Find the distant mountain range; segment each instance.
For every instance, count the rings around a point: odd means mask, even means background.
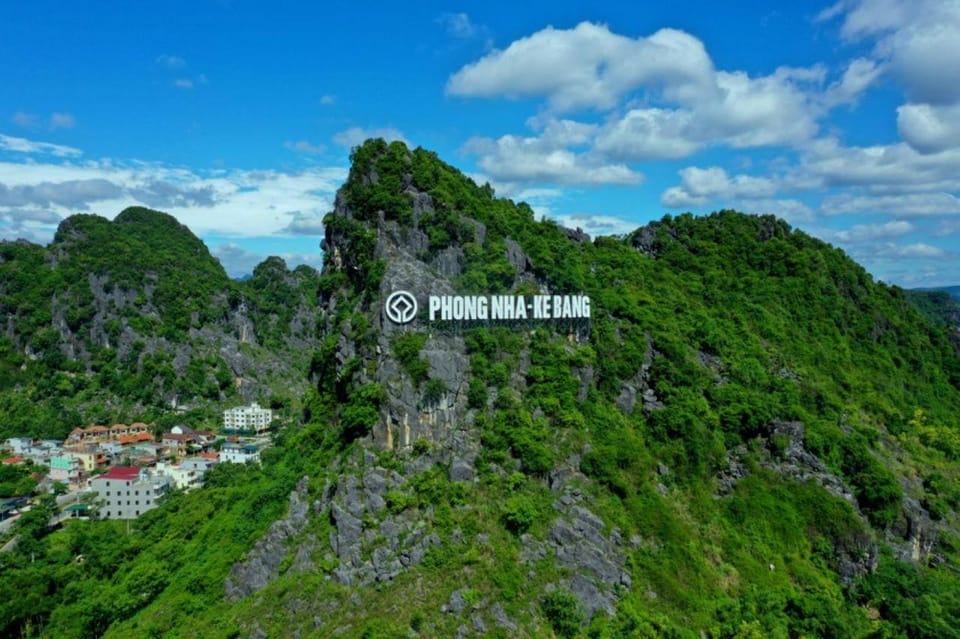
[[[912,290],[933,291],[940,291],[945,292],[955,299],[960,300],[960,285],[955,286],[935,287],[914,289]]]

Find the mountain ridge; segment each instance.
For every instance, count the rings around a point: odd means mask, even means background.
[[[209,409],[223,402],[276,398],[292,410],[291,400],[306,389],[304,373],[308,357],[296,354],[316,343],[310,313],[318,273],[306,268],[289,271],[278,257],[262,263],[249,282],[233,283],[202,241],[170,215],[134,206],[121,212],[113,221],[87,213],[64,219],[49,246],[7,242],[0,244],[0,310],[7,318],[3,353],[8,366],[2,388],[19,390],[0,399],[4,436],[30,435],[62,438],[71,428],[99,421],[128,421],[133,417],[175,419],[181,408],[200,409],[193,419],[215,420],[217,411]],[[37,408],[31,409],[16,397],[31,395]],[[293,394],[279,391],[282,384],[301,389]],[[278,301],[276,291],[283,289],[287,298]]]
[[[772,217],[725,211],[701,218],[672,215],[624,237],[587,240],[476,184],[428,151],[375,139],[354,149],[350,174],[325,222],[325,265],[317,282],[319,343],[312,355],[303,423],[280,431],[261,468],[218,468],[203,491],[175,497],[134,525],[143,542],[118,559],[90,536],[103,522],[76,522],[54,540],[88,556],[87,567],[62,567],[49,550],[39,562],[84,596],[58,599],[44,623],[48,636],[146,636],[565,637],[956,636],[960,621],[958,558],[960,362],[946,330],[924,318],[900,289],[879,284],[841,252]],[[439,331],[419,321],[400,327],[384,316],[383,303],[399,287],[416,295],[585,293],[592,299],[589,335],[529,326]],[[27,560],[21,557],[9,579],[31,593]],[[24,619],[12,602],[4,618]]]

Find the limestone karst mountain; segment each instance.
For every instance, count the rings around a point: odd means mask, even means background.
[[[353,150],[351,173],[326,221],[325,266],[317,282],[318,347],[312,353],[303,423],[280,432],[261,468],[218,467],[204,490],[174,498],[135,523],[133,534],[103,539],[110,522],[79,522],[35,542],[41,566],[11,557],[0,579],[4,632],[42,628],[49,636],[286,637],[576,637],[957,636],[960,620],[957,510],[960,506],[960,362],[946,329],[923,318],[900,290],[876,282],[843,253],[769,216],[722,211],[707,217],[671,216],[624,237],[595,238],[537,219],[529,206],[497,198],[427,151],[374,139]],[[461,325],[431,322],[422,305],[430,295],[588,295],[590,322],[576,325],[533,322]],[[386,315],[385,301],[397,290],[408,291],[422,308],[405,324]],[[45,593],[27,614],[11,593],[35,593],[40,573]]]
[[[0,311],[7,320],[0,343],[0,437],[27,436],[61,438],[72,428],[96,422],[116,422],[138,417],[151,421],[194,409],[199,419],[213,419],[221,403],[262,399],[293,410],[307,387],[306,372],[310,352],[316,345],[316,271],[305,266],[290,271],[279,257],[260,263],[249,280],[232,282],[201,241],[171,216],[146,209],[130,207],[112,221],[93,215],[75,215],[62,222],[52,243],[47,248],[25,242],[0,242]]]

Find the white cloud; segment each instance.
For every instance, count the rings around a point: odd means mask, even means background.
[[[330,210],[335,192],[347,175],[346,167],[317,167],[295,172],[269,171],[223,171],[204,173],[161,165],[138,162],[89,161],[80,163],[0,162],[0,218],[10,218],[22,210],[42,210],[51,213],[44,228],[48,236],[52,236],[55,221],[77,211],[88,210],[111,218],[127,206],[144,205],[163,210],[175,216],[196,233],[238,238],[249,237],[284,236],[302,232],[303,212]],[[0,224],[0,237],[14,237],[11,224]]]
[[[636,184],[642,181],[643,176],[633,171],[623,164],[606,163],[584,154],[578,154],[550,143],[550,139],[512,136],[508,135],[495,140],[487,138],[472,138],[464,147],[464,151],[480,155],[478,163],[485,173],[498,181],[594,185],[609,184]]]
[[[905,191],[955,191],[960,185],[960,179],[955,168],[960,165],[960,149],[950,149],[937,154],[920,154],[908,145],[903,143],[884,145],[844,147],[834,138],[824,138],[808,145],[798,165],[786,179],[793,187],[806,189],[855,186],[888,193],[901,193]]]
[[[23,138],[8,136],[0,133],[0,151],[9,151],[30,154],[52,155],[58,157],[75,157],[83,154],[80,150],[67,146],[50,143],[33,141]]]
[[[874,56],[887,61],[891,72],[906,89],[912,101],[936,104],[950,104],[960,101],[960,66],[946,62],[960,59],[960,4],[953,0],[849,0],[826,18],[843,15],[842,36],[853,41],[871,39],[875,41]]]
[[[403,142],[409,146],[409,143],[404,136],[398,129],[391,127],[368,129],[360,127],[352,127],[334,135],[333,139],[335,143],[347,148],[351,148],[361,144],[368,139],[373,138],[383,138],[386,142],[399,141]]]
[[[181,57],[174,55],[162,54],[156,58],[156,63],[162,67],[172,70],[177,70],[186,67],[186,61]]]
[[[190,89],[194,88],[194,84],[193,80],[186,78],[181,78],[174,80],[173,84],[176,88],[185,89]]]
[[[581,123],[593,135],[594,151],[615,160],[637,161],[683,158],[707,146],[725,145],[737,148],[803,144],[818,133],[818,121],[834,103],[852,100],[876,77],[875,65],[866,61],[852,65],[836,84],[831,101],[824,100],[819,91],[827,71],[820,65],[805,68],[781,67],[767,76],[751,77],[743,71],[716,71],[701,41],[687,33],[665,28],[647,37],[633,38],[611,33],[607,27],[584,22],[567,31],[549,27],[512,43],[505,50],[493,52],[460,70],[448,79],[448,94],[470,97],[544,98],[553,113],[595,110],[608,113],[602,126]]]
[[[305,140],[301,140],[297,141],[288,141],[283,144],[286,149],[300,153],[311,154],[323,154],[326,150],[326,146],[321,144],[317,145]]]
[[[549,188],[526,188],[516,194],[513,199],[519,202],[524,201],[530,203],[555,199],[563,195],[563,191],[559,189]]]
[[[920,153],[935,153],[952,148],[960,147],[960,104],[945,106],[938,106],[926,104],[905,104],[897,109],[897,124],[899,133],[905,142]]]
[[[39,118],[33,114],[19,111],[13,114],[12,121],[18,126],[26,128],[31,128],[37,126],[39,122]]]
[[[820,208],[827,214],[831,215],[864,213],[868,214],[883,213],[904,216],[923,216],[956,215],[960,214],[960,199],[950,193],[902,193],[886,195],[859,195],[846,193],[826,198]]]
[[[731,178],[722,167],[709,167],[704,169],[697,167],[688,167],[680,170],[681,186],[668,188],[661,197],[661,203],[670,208],[698,207],[711,202],[727,202],[737,199],[749,199],[768,198],[776,193],[777,189],[776,183],[770,178],[739,175]]]
[[[661,159],[679,159],[690,155],[700,148],[700,142],[690,139],[689,132],[692,117],[691,112],[656,108],[630,109],[623,118],[607,126],[597,139],[595,149],[614,158],[639,161]]]
[[[672,29],[663,29],[646,38],[631,38],[611,33],[606,26],[584,22],[566,30],[549,27],[512,43],[504,50],[496,50],[457,72],[448,81],[447,92],[452,95],[471,97],[545,97],[556,111],[570,111],[588,108],[610,109],[617,105],[621,98],[639,87],[663,83],[668,99],[678,99],[691,93],[699,95],[711,90],[712,63],[701,42],[689,34]]]
[[[326,94],[321,97],[319,101],[321,105],[328,106],[332,105],[336,103],[336,96],[331,94]]]
[[[828,106],[856,103],[859,98],[883,73],[883,67],[875,61],[867,58],[856,58],[849,64],[842,77],[831,85],[824,94],[824,103]]]
[[[913,232],[915,228],[910,222],[900,220],[877,224],[855,225],[847,229],[833,232],[822,232],[820,236],[825,236],[825,239],[849,244],[866,242],[899,237]]]
[[[581,229],[592,237],[607,235],[620,235],[630,233],[638,227],[637,223],[619,217],[601,214],[575,213],[571,214],[561,214],[548,216],[563,226],[573,229]]]
[[[444,26],[448,35],[454,38],[466,40],[478,37],[487,37],[487,29],[481,25],[478,25],[472,22],[468,14],[460,12],[458,13],[446,13],[440,16],[436,21]]]
[[[0,182],[0,209],[12,210],[27,207],[44,207],[59,206],[75,210],[89,210],[90,204],[100,201],[113,199],[120,196],[122,191],[116,184],[101,178],[69,180],[55,183],[46,181],[33,184],[23,184],[10,187]]]
[[[50,118],[50,128],[55,130],[61,128],[73,128],[76,124],[75,117],[69,113],[53,113]]]
[[[893,248],[893,252],[897,257],[914,258],[939,258],[944,257],[948,254],[943,249],[925,243],[920,242]]]

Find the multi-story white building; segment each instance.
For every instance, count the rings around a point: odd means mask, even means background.
[[[253,403],[249,406],[232,408],[224,411],[223,416],[223,427],[225,431],[249,431],[260,433],[268,429],[273,418],[273,411],[269,409],[264,409],[257,403]]]
[[[243,464],[252,461],[260,464],[260,452],[256,446],[251,444],[244,445],[239,443],[231,442],[225,442],[222,446],[219,453],[219,461],[222,463],[238,463]]]
[[[156,507],[158,499],[169,490],[171,479],[165,476],[153,476],[143,469],[135,467],[113,467],[105,474],[90,480],[91,487],[97,492],[100,503],[100,517],[112,519],[132,519]]]
[[[164,462],[158,462],[156,466],[156,472],[170,477],[172,482],[177,489],[191,490],[202,486],[205,474],[218,463],[218,456],[211,454],[212,457],[193,457],[185,459],[180,464],[171,464]]]

